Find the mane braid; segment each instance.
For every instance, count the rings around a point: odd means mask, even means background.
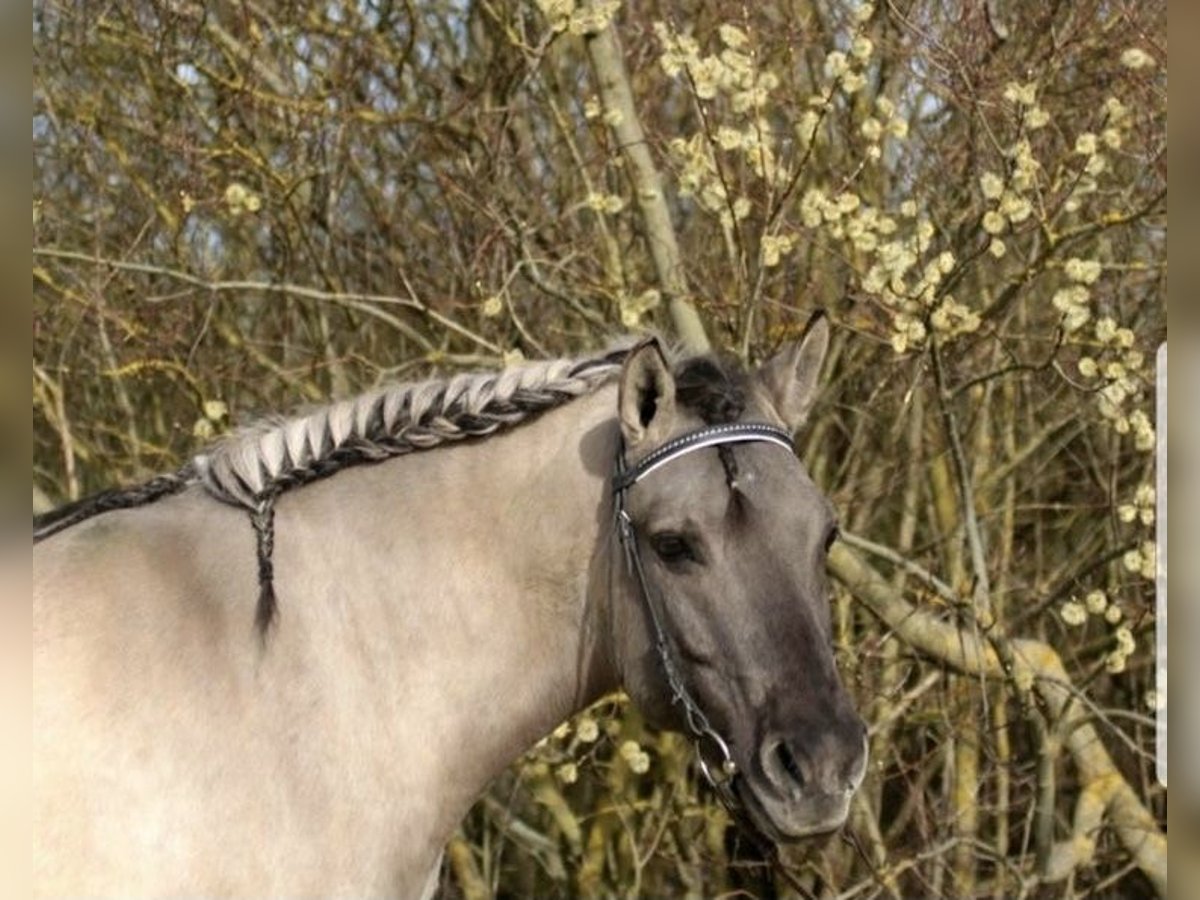
[[[126,488],[110,489],[33,517],[33,543],[38,542],[89,518],[109,511],[132,508],[154,502],[162,497],[181,492],[195,482],[195,472],[190,463],[174,473],[161,475],[141,484]]]

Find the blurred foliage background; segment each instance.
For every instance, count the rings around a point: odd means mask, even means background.
[[[624,332],[652,326],[694,342],[679,312],[697,311],[711,344],[755,362],[795,335],[816,306],[830,311],[836,334],[821,404],[800,445],[811,471],[841,511],[846,538],[831,556],[838,660],[871,727],[872,769],[843,833],[784,851],[788,879],[766,866],[699,784],[686,740],[647,731],[622,697],[609,698],[548,737],[483,796],[448,848],[443,896],[777,896],[866,897],[1151,896],[1165,891],[1166,794],[1154,780],[1154,352],[1166,335],[1165,3],[1129,0],[698,3],[481,0],[333,0],[305,3],[34,2],[33,410],[35,510],[178,466],[200,444],[260,414],[353,393],[378,382],[592,351]]]

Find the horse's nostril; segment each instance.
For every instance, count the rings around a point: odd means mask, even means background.
[[[785,742],[781,741],[776,745],[776,755],[783,769],[792,779],[798,787],[803,788],[807,782],[799,764]]]

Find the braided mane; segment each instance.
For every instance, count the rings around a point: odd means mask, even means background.
[[[263,639],[277,612],[273,583],[274,508],[276,498],[283,492],[354,465],[373,462],[467,438],[487,436],[595,390],[616,376],[629,349],[625,347],[600,356],[533,363],[496,372],[463,374],[444,380],[394,384],[287,419],[264,422],[234,434],[197,455],[177,472],[159,476],[137,486],[108,490],[34,518],[34,543],[103,512],[145,505],[198,484],[217,500],[247,509],[256,534],[260,593],[255,619]]]
[[[620,350],[596,358],[540,362],[496,372],[461,374],[448,379],[389,385],[287,420],[261,423],[230,436],[191,460],[198,479],[214,498],[255,511],[261,508],[264,499],[354,465],[377,461],[463,439],[488,435],[588,393],[616,376],[627,350]]]

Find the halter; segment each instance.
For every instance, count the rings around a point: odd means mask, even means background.
[[[765,423],[715,425],[690,432],[659,447],[632,467],[626,464],[623,441],[618,448],[613,479],[614,508],[617,530],[629,572],[635,577],[655,631],[655,644],[672,696],[672,703],[678,703],[683,707],[686,724],[693,737],[701,770],[726,807],[736,814],[736,802],[731,783],[739,771],[727,743],[716,730],[684,684],[665,625],[661,598],[649,585],[637,543],[635,529],[625,505],[626,492],[648,474],[674,460],[696,450],[722,445],[750,442],[772,443],[794,453],[794,444],[790,434],[782,428]],[[720,777],[711,770],[704,757],[701,744],[706,740],[711,742],[720,753]]]

